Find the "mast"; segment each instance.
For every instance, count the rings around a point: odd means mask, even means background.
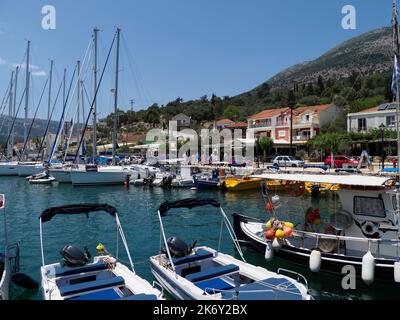
[[[117,31],[116,35],[117,39],[116,58],[116,73],[115,78],[114,99],[114,107],[113,128],[113,139],[112,160],[112,164],[116,166],[116,156],[117,134],[117,115],[118,95],[118,91],[119,69],[119,59],[120,39],[120,35],[121,29],[117,27]]]
[[[80,78],[80,60],[78,60],[77,63],[77,73],[78,71],[77,84],[77,141],[80,141],[80,105],[81,101],[80,97],[81,93],[80,87],[81,83]],[[80,153],[78,149],[78,164],[80,161]]]
[[[53,65],[54,61],[52,59],[50,65],[49,83],[48,100],[48,109],[47,118],[50,119],[51,105],[51,97],[52,83],[52,79]]]
[[[14,89],[14,100],[13,105],[12,116],[14,117],[16,112],[17,96],[17,92],[18,76],[20,67],[18,66],[17,65],[15,74]],[[14,143],[14,129],[12,129],[11,136],[11,144],[13,147]]]
[[[24,141],[26,141],[27,137],[27,129],[28,115],[29,99],[29,95],[30,75],[29,69],[30,63],[30,41],[28,41],[27,48],[26,70],[26,89],[25,96],[25,112],[24,131]]]
[[[93,163],[97,162],[96,161],[97,153],[97,105],[96,103],[97,99],[96,95],[97,87],[97,47],[98,29],[94,28],[93,32],[94,50],[94,65],[93,69],[94,89],[94,93],[93,114]]]
[[[13,113],[13,87],[14,75],[14,71],[12,71],[11,74],[10,86],[9,97],[9,112],[10,120],[12,119]],[[12,158],[13,154],[12,149],[13,151],[13,145],[10,140],[7,146],[7,156]],[[10,121],[9,124],[9,134],[14,129],[10,126],[12,125],[12,121]]]

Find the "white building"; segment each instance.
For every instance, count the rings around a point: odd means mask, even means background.
[[[356,113],[351,113],[347,115],[347,124],[348,132],[360,132],[364,133],[369,131],[373,129],[378,129],[382,124],[388,129],[396,129],[396,112],[397,104],[393,103],[386,103],[373,108],[372,108]]]

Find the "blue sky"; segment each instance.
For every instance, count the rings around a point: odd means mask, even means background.
[[[220,96],[235,95],[253,88],[285,68],[300,62],[314,59],[343,41],[375,28],[390,25],[391,17],[391,0],[285,0],[130,0],[45,0],[0,0],[0,100],[7,87],[13,64],[20,63],[23,57],[27,39],[32,40],[32,62],[34,66],[33,97],[31,105],[39,99],[41,88],[46,78],[43,73],[48,72],[50,59],[54,59],[56,64],[54,93],[61,79],[64,66],[71,74],[77,59],[82,60],[90,39],[92,30],[95,26],[101,29],[99,44],[100,64],[101,68],[117,25],[122,28],[121,63],[120,109],[129,109],[129,99],[136,99],[135,111],[156,102],[163,105],[179,96],[187,100],[214,93]],[[102,117],[112,111],[112,99],[110,90],[113,86],[114,57],[106,73],[99,98],[99,112]],[[357,11],[357,30],[345,30],[341,28],[342,7],[349,4],[354,5]],[[43,30],[41,26],[42,15],[41,7],[49,4],[55,6],[57,17],[57,30]],[[88,74],[86,86],[91,96],[91,78]],[[47,107],[43,105],[39,115],[45,117]],[[61,105],[57,110],[56,116],[60,114]],[[24,86],[22,76],[19,87]]]

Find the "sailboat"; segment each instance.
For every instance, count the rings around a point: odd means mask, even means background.
[[[117,43],[116,48],[116,71],[114,95],[114,115],[113,138],[113,155],[112,166],[107,166],[103,167],[95,165],[87,165],[84,170],[80,169],[71,171],[71,181],[74,186],[103,185],[124,184],[125,182],[129,182],[130,169],[127,167],[116,166],[116,156],[117,134],[117,119],[116,119],[118,100],[118,92],[119,70],[119,61],[120,35],[121,29],[118,28],[115,35]],[[95,101],[99,87],[97,86],[96,93],[94,99]],[[83,137],[81,137],[81,141],[78,150],[78,154],[81,145]]]

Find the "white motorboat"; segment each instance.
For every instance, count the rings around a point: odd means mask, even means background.
[[[18,170],[17,172],[18,162],[0,162],[0,176],[18,176]]]
[[[29,178],[28,181],[30,184],[51,184],[57,180],[55,178],[50,176],[47,170],[34,176],[28,177]]]
[[[154,179],[151,184],[154,187],[159,187],[170,186],[172,182],[173,178],[173,177],[170,173],[166,172],[159,172],[155,175]]]
[[[296,182],[329,183],[340,185],[339,190],[335,191],[339,197],[342,207],[329,217],[314,207],[308,210],[301,221],[292,221],[294,225],[293,236],[279,241],[279,250],[273,252],[276,256],[310,268],[314,272],[326,272],[342,275],[343,266],[354,266],[357,277],[363,279],[368,285],[375,281],[400,282],[400,242],[399,238],[400,216],[400,185],[393,189],[394,182],[391,177],[356,175],[336,175],[288,174],[266,174],[254,176],[268,180]],[[250,245],[262,253],[270,251],[273,238],[268,239],[266,232],[266,221],[239,214],[234,214],[234,230],[241,243]],[[282,220],[286,217],[278,216]],[[271,198],[268,202],[272,203]]]
[[[114,166],[99,167],[95,165],[87,165],[85,169],[71,170],[71,181],[74,186],[83,186],[106,185],[122,185],[127,182],[130,174],[130,169],[126,167]]]
[[[312,299],[308,292],[307,280],[301,275],[291,271],[280,269],[277,273],[269,271],[263,268],[254,266],[246,262],[238,242],[234,235],[232,227],[219,203],[211,199],[186,199],[174,202],[166,202],[160,205],[158,212],[161,232],[165,247],[160,254],[150,258],[152,273],[159,283],[177,299],[186,300],[308,300]],[[205,246],[196,246],[197,241],[190,247],[177,237],[167,238],[163,226],[162,217],[167,215],[168,210],[175,208],[191,208],[208,205],[220,208],[222,218],[219,247],[221,243],[223,223],[225,224],[238,252],[243,260],[241,261],[231,256]]]
[[[171,185],[172,187],[177,188],[187,188],[194,187],[195,185],[194,180],[192,174],[191,167],[181,167],[180,169],[180,173],[176,175],[176,177],[172,180]]]
[[[26,177],[35,175],[40,173],[45,169],[42,163],[34,162],[18,162],[17,166],[17,170],[18,176],[22,177]]]
[[[164,298],[162,292],[148,282],[135,273],[132,260],[126,240],[116,209],[108,205],[88,205],[84,204],[45,209],[40,217],[40,236],[42,260],[41,275],[41,281],[43,292],[43,299],[48,300],[160,300]],[[96,247],[97,254],[94,258],[90,258],[90,254],[85,246],[85,253],[76,247],[66,245],[61,251],[62,261],[45,265],[43,238],[43,224],[53,219],[57,215],[86,214],[103,211],[114,217],[119,235],[117,234],[124,246],[130,265],[130,269],[118,261],[118,248],[117,256],[113,257],[101,243]]]

